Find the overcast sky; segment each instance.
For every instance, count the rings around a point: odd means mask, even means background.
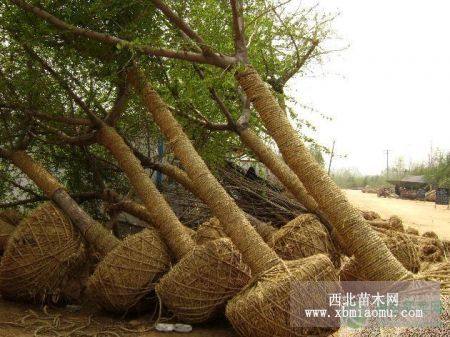
[[[450,2],[445,0],[418,1],[414,0],[332,0],[318,0],[322,8],[342,13],[334,24],[336,32],[344,41],[335,41],[341,46],[348,42],[349,48],[338,55],[332,55],[324,65],[315,67],[313,76],[291,80],[290,86],[293,94],[300,102],[308,104],[331,117],[332,121],[322,120],[318,115],[301,108],[297,109],[302,116],[315,122],[318,128],[315,137],[324,145],[331,146],[332,140],[336,139],[336,151],[341,154],[348,154],[347,158],[335,159],[334,168],[353,167],[365,174],[376,174],[386,167],[386,148],[391,151],[390,161],[394,162],[401,155],[407,163],[426,160],[431,146],[450,151],[450,21],[448,17],[450,10]]]

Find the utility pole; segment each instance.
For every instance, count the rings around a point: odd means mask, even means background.
[[[332,148],[329,161],[328,170],[328,175],[330,175],[332,161],[334,156],[335,142],[335,140],[333,140]]]
[[[389,151],[391,150],[387,149],[386,150],[386,179],[389,179]]]

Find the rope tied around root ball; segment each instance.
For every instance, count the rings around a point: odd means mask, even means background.
[[[287,260],[293,260],[319,254],[324,254],[328,256],[335,266],[339,266],[340,262],[340,255],[336,250],[325,227],[314,214],[303,214],[289,222],[273,234],[269,240],[269,244],[282,259]]]
[[[170,257],[167,252],[167,249],[156,230],[150,228],[142,231],[136,234],[126,237],[123,242],[111,251],[96,268],[94,273],[89,279],[87,287],[87,292],[101,308],[108,311],[121,313],[130,311],[143,309],[147,305],[145,297],[153,291],[156,281],[169,269],[170,263]]]
[[[184,322],[191,323],[203,322],[212,318],[223,312],[226,303],[250,281],[250,269],[243,261],[242,256],[228,238],[216,239],[218,240],[209,241],[202,245],[197,246],[173,267],[171,271],[162,277],[160,281],[156,286],[156,290],[165,306],[175,314],[177,318]]]
[[[0,265],[0,290],[4,298],[38,302],[42,303],[49,300],[56,302],[60,301],[60,296],[65,297],[64,288],[72,276],[81,270],[86,258],[86,252],[80,236],[67,217],[52,202],[46,202],[37,208],[26,218],[18,226],[9,240]],[[70,293],[65,295],[70,297]]]

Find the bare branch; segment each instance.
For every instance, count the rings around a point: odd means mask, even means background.
[[[242,15],[243,9],[242,0],[230,0],[230,3],[232,10],[234,39],[235,51],[236,56],[239,61],[244,63],[248,63],[248,56],[245,35],[244,21]]]

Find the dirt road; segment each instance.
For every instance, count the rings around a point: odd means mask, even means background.
[[[358,190],[344,190],[350,202],[357,207],[364,210],[371,210],[379,213],[382,218],[388,218],[392,215],[397,215],[402,218],[404,224],[418,229],[420,233],[431,230],[437,233],[443,239],[450,239],[450,210],[445,206],[436,206],[431,202],[418,201],[387,198],[379,198],[376,194],[364,193]]]

